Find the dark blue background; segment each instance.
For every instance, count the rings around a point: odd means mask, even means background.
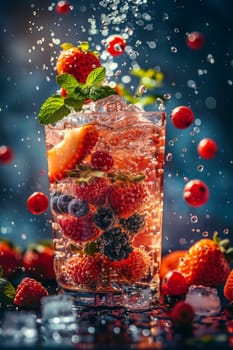
[[[162,94],[171,93],[171,99],[166,103],[167,127],[166,155],[172,153],[172,158],[165,164],[165,191],[163,245],[164,251],[176,248],[186,249],[192,242],[206,235],[211,236],[216,229],[221,236],[231,238],[233,226],[232,221],[232,204],[233,188],[232,184],[233,166],[232,141],[232,90],[233,84],[232,25],[231,0],[208,0],[182,1],[176,0],[100,1],[69,1],[74,8],[67,16],[59,16],[52,8],[54,3],[49,1],[17,1],[9,0],[0,4],[0,81],[1,85],[0,104],[1,127],[0,132],[0,144],[10,145],[14,151],[14,159],[11,164],[0,167],[1,176],[0,189],[0,235],[14,241],[23,247],[35,240],[43,238],[51,238],[50,212],[36,217],[29,213],[26,206],[27,197],[34,191],[42,191],[48,194],[48,188],[43,127],[37,122],[37,116],[40,105],[47,97],[56,91],[54,64],[60,48],[56,41],[51,45],[53,38],[65,42],[89,41],[92,49],[104,50],[101,40],[103,39],[101,13],[112,19],[108,25],[109,34],[125,33],[125,27],[132,28],[127,43],[136,53],[135,60],[128,53],[113,59],[122,73],[111,80],[118,82],[127,74],[135,61],[144,69],[158,68],[165,74],[164,83],[157,91]],[[211,195],[209,202],[201,208],[190,208],[182,199],[182,190],[187,179],[200,178],[208,184]],[[197,122],[185,130],[178,130],[171,123],[169,116],[173,108],[179,105],[188,105],[193,109]],[[213,137],[218,145],[218,153],[214,159],[207,161],[198,157],[196,149],[198,142],[204,137]],[[201,51],[192,51],[185,46],[186,32],[201,31],[205,35],[206,43]],[[88,33],[94,20],[99,31],[95,34]],[[119,14],[126,13],[119,23],[113,23]],[[133,79],[128,88],[135,88],[136,83]],[[120,11],[128,4],[128,10]],[[151,43],[156,47],[150,49]],[[116,11],[111,5],[116,5]],[[156,109],[156,105],[149,108]],[[214,102],[209,105],[209,100]]]

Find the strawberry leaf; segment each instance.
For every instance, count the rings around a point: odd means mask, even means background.
[[[98,67],[90,72],[88,76],[87,77],[85,86],[86,85],[100,85],[104,80],[106,75],[106,71],[105,67]]]
[[[91,86],[89,93],[89,98],[94,101],[107,97],[111,95],[113,95],[117,94],[115,90],[108,86]]]
[[[0,278],[0,303],[4,305],[12,304],[15,296],[16,292],[14,287],[10,282],[3,278]]]
[[[73,92],[76,87],[80,85],[74,76],[70,74],[65,73],[57,76],[56,79],[57,83],[68,92]]]
[[[45,124],[54,123],[66,116],[70,111],[70,108],[67,107],[64,102],[64,98],[58,95],[52,95],[54,96],[48,98],[43,104],[40,109],[38,117],[41,124]]]

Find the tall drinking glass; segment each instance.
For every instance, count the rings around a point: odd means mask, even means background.
[[[119,96],[112,96],[101,100],[93,107],[81,112],[71,114],[55,124],[45,126],[46,144],[50,185],[50,198],[52,216],[53,239],[55,250],[54,265],[58,284],[62,291],[72,294],[77,306],[125,306],[130,309],[145,308],[158,304],[159,296],[159,274],[161,257],[163,201],[164,154],[165,144],[165,127],[166,121],[165,112],[145,112],[133,106],[127,106]]]

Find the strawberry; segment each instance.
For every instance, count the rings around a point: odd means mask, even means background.
[[[61,278],[65,281],[69,283],[74,284],[74,274],[79,263],[81,259],[82,258],[78,255],[73,255],[69,257],[68,257],[62,267],[62,271]]]
[[[108,182],[105,178],[101,177],[97,177],[93,176],[89,181],[84,181],[80,180],[78,184],[75,184],[74,189],[74,191],[77,196],[77,197],[90,203],[95,204],[103,202],[105,198],[105,196],[109,186]]]
[[[7,240],[0,240],[0,266],[2,266],[3,272],[3,277],[10,279],[15,277],[20,271],[22,266],[22,253],[19,247],[17,247],[11,242]]]
[[[178,301],[172,308],[170,312],[170,317],[172,321],[173,325],[173,327],[180,330],[185,332],[187,328],[193,327],[192,326],[195,314],[193,307],[191,305],[184,301]]]
[[[110,205],[117,215],[122,218],[126,218],[134,214],[138,210],[139,210],[141,206],[146,194],[143,186],[141,183],[132,181],[117,181],[109,188],[108,195],[108,200]]]
[[[146,277],[151,262],[150,258],[146,252],[140,249],[136,249],[130,253],[129,257],[120,261],[115,261],[111,263],[111,267],[117,272],[118,279],[124,280],[131,283],[138,282],[143,278]]]
[[[224,283],[230,271],[230,262],[232,254],[232,249],[228,248],[229,240],[225,239],[221,241],[215,232],[213,239],[205,238],[201,239],[193,244],[186,253],[179,263],[177,269],[179,271],[183,274],[186,280],[187,285],[189,286],[193,284],[213,287],[217,287]]]
[[[223,292],[226,299],[230,302],[232,302],[233,300],[233,270],[231,270],[225,282]]]
[[[62,178],[66,175],[66,171],[74,168],[76,164],[86,156],[94,146],[97,140],[98,136],[98,132],[93,124],[88,124],[78,128],[74,128],[67,131],[63,140],[57,144],[47,152],[48,166],[48,172],[50,181],[58,180]]]
[[[84,84],[86,81],[86,79],[90,72],[101,65],[100,61],[96,55],[90,51],[82,51],[81,48],[76,47],[72,47],[67,50],[63,50],[60,54],[57,60],[56,67],[58,74],[66,73],[74,76],[79,82]]]
[[[40,304],[41,298],[48,295],[48,291],[47,290],[41,283],[36,280],[32,278],[26,277],[27,278],[23,278],[17,287],[16,292],[14,299],[14,304],[20,307],[25,308],[35,308],[40,306]]]
[[[86,215],[81,217],[77,217],[69,215],[69,214],[63,216],[59,221],[59,223],[62,229],[63,233],[64,236],[71,239],[73,241],[78,243],[83,242],[91,241],[97,238],[99,235],[101,231],[94,225],[93,218],[93,212],[91,211]]]
[[[54,249],[52,244],[45,243],[36,243],[28,246],[23,256],[23,265],[26,271],[29,275],[31,277],[41,280],[51,281],[55,280],[55,274],[53,266],[54,256]]]
[[[175,250],[163,256],[161,261],[160,272],[160,279],[162,280],[166,274],[168,272],[172,270],[176,270],[177,267],[181,258],[183,257],[186,252],[186,250]]]
[[[102,282],[102,259],[99,253],[97,253],[92,256],[90,255],[84,255],[80,260],[76,266],[76,268],[74,274],[74,279],[75,281],[81,288],[94,289],[98,286],[98,284]]]

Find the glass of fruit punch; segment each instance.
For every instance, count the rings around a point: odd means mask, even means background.
[[[52,218],[53,239],[55,251],[54,265],[57,282],[61,291],[72,295],[77,306],[124,306],[130,309],[147,308],[158,304],[159,294],[159,275],[161,255],[162,231],[165,130],[166,119],[165,112],[146,112],[134,105],[129,105],[117,94],[116,90],[105,84],[105,71],[96,55],[89,51],[84,51],[80,48],[72,48],[62,52],[57,61],[57,82],[61,88],[59,93],[48,98],[41,107],[39,114],[39,122],[45,125],[45,131]],[[85,70],[82,68],[85,61]]]

